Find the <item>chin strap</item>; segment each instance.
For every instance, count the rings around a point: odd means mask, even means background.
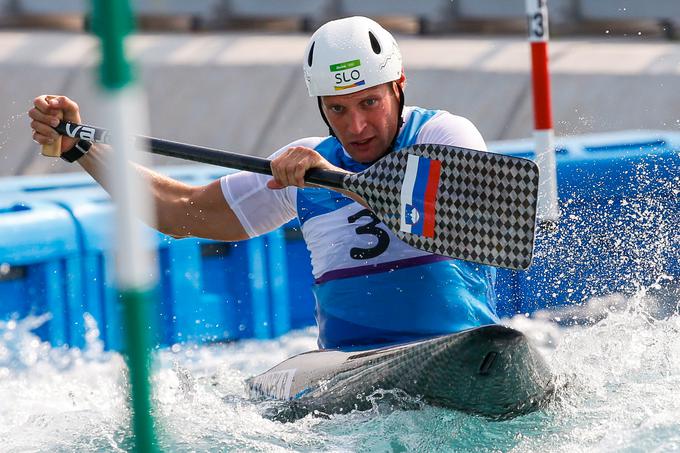
[[[399,83],[397,83],[398,93],[399,91],[400,102],[398,114],[397,128],[394,136],[392,141],[390,145],[385,153],[386,154],[392,151],[399,135],[400,130],[404,123],[403,116],[403,111],[405,103],[404,97],[404,93]]]
[[[403,111],[405,103],[404,94],[400,84],[397,84],[399,95],[400,102],[398,114],[397,128],[394,136],[390,145],[387,149],[384,155],[392,151],[395,144],[401,128],[404,123],[403,116]],[[329,135],[337,138],[323,110],[323,104],[322,106],[321,96],[317,96],[317,101],[319,110],[322,118],[324,122],[327,126],[329,131]]]
[[[318,109],[319,109],[322,118],[324,122],[327,126],[329,131],[329,135],[335,137],[336,137],[335,133],[331,127],[329,122],[323,110],[322,99],[321,101],[321,96],[317,96]]]

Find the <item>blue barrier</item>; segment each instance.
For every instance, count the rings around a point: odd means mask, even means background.
[[[30,314],[37,315],[49,312],[52,318],[36,331],[40,336],[55,345],[70,344],[79,346],[83,345],[84,331],[83,309],[79,295],[81,291],[80,264],[75,224],[67,212],[57,206],[39,202],[19,203],[2,199],[0,206],[0,318],[7,319],[13,316],[25,317]]]
[[[223,341],[249,337],[270,338],[290,330],[287,268],[282,258],[285,254],[283,231],[276,231],[267,235],[247,241],[230,244],[195,238],[173,239],[160,233],[152,232],[159,262],[159,296],[156,321],[157,343],[163,345],[186,341]],[[40,205],[60,209],[72,224],[73,232],[74,254],[79,257],[72,274],[80,284],[72,296],[82,304],[78,314],[75,310],[60,309],[58,315],[78,316],[80,321],[70,327],[79,329],[55,338],[54,344],[68,343],[75,346],[83,346],[82,314],[86,311],[97,321],[102,339],[108,349],[119,350],[123,348],[121,315],[113,278],[113,207],[107,194],[100,188],[71,188],[56,190],[33,190],[0,194],[0,200],[32,200]],[[20,294],[13,294],[12,299],[18,305],[26,304]],[[43,236],[37,235],[29,240],[39,246]],[[26,312],[13,307],[12,311],[24,316]],[[10,224],[14,218],[2,216]],[[0,257],[7,255],[8,251],[2,251]]]
[[[289,287],[290,321],[292,329],[301,328],[315,324],[315,301],[312,289],[314,282],[312,271],[310,254],[303,237],[297,220],[293,220],[283,227],[286,241],[286,263],[288,271]]]
[[[66,174],[17,176],[11,177],[0,177],[0,195],[22,194],[34,196],[39,199],[43,194],[52,199],[54,191],[66,191],[95,188],[100,191],[99,186],[93,178],[84,172]],[[156,171],[186,183],[194,185],[204,184],[231,172],[231,170],[211,165],[201,165],[187,165],[158,167]]]
[[[204,277],[202,291],[210,297],[220,299],[223,307],[228,313],[228,334],[221,339],[258,338],[269,338],[280,335],[290,330],[289,296],[288,292],[289,282],[286,263],[280,257],[286,251],[282,231],[278,230],[263,236],[254,238],[247,241],[231,243],[220,243],[202,240],[193,240],[200,244],[202,258],[201,273]]]
[[[85,173],[76,173],[49,175],[4,177],[0,179],[0,194],[7,195],[13,194],[15,195],[20,194],[43,193],[58,190],[80,189],[97,187],[97,184],[92,177]]]
[[[81,258],[78,271],[72,274],[80,277],[80,290],[72,295],[81,301],[83,310],[91,314],[98,324],[100,335],[108,349],[122,349],[122,329],[120,308],[117,302],[110,255],[112,237],[112,208],[108,195],[86,174],[69,174],[50,177],[37,177],[33,176],[5,178],[0,185],[0,199],[17,203],[28,200],[61,207],[70,215],[75,226],[76,236],[75,240]],[[218,300],[209,294],[201,298],[187,291],[192,285],[188,256],[190,248],[186,242],[173,240],[163,235],[155,233],[159,252],[159,260],[164,267],[160,278],[161,294],[158,311],[158,342],[164,344],[187,339],[225,339],[219,331],[207,329],[213,322],[218,329],[220,322],[212,320]],[[161,170],[182,181],[198,184],[221,175],[229,171],[222,168],[211,166],[184,166],[180,167],[166,167]],[[83,346],[82,314],[60,309],[59,316],[72,315],[80,320],[68,326],[75,330],[52,342],[58,344],[66,342],[63,338],[70,338],[69,345]],[[195,310],[204,314],[204,319],[188,328],[186,317],[176,317],[174,304],[179,302],[182,307],[187,305],[184,301],[194,301]],[[15,296],[16,305],[23,306],[26,302]],[[26,313],[13,307],[12,311],[20,315]],[[175,262],[179,263],[171,271],[168,266]],[[183,308],[183,312],[190,312],[192,308]]]
[[[269,280],[268,284],[265,282],[270,291],[270,298],[271,302],[270,307],[271,335],[275,337],[282,335],[291,330],[291,314],[290,291],[289,283],[291,282],[289,268],[286,258],[287,249],[286,238],[284,230],[278,229],[266,235],[267,255],[268,264],[267,273]]]
[[[158,343],[162,345],[188,341],[223,341],[249,337],[268,338],[290,329],[285,320],[285,308],[278,308],[277,303],[287,307],[287,297],[282,297],[268,269],[266,247],[275,240],[276,233],[244,242],[229,244],[195,238],[173,239],[159,233],[153,233],[159,261],[159,294],[157,323]],[[112,280],[112,206],[107,197],[73,203],[69,208],[81,229],[84,261],[90,265],[82,272],[88,281],[88,307],[95,312],[100,305],[105,325],[106,344],[113,349],[120,349],[120,316]],[[276,330],[272,330],[272,314],[277,314],[278,322]]]

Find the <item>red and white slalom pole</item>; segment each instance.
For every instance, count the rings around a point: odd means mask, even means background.
[[[538,208],[538,219],[545,221],[557,221],[559,217],[559,208],[557,195],[556,166],[549,71],[548,64],[548,44],[549,36],[547,0],[526,0],[526,8],[528,17],[529,41],[531,46],[532,66],[532,80],[534,115],[535,124],[534,131],[536,162],[539,167],[540,174]]]

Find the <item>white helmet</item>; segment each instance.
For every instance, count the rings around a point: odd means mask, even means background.
[[[399,79],[402,74],[402,58],[397,43],[391,34],[376,22],[365,17],[350,17],[329,22],[320,27],[312,36],[305,51],[304,72],[305,80],[310,96],[327,96],[347,94]]]

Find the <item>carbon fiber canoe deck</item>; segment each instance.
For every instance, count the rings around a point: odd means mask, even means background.
[[[285,418],[299,418],[313,411],[330,414],[370,409],[372,403],[365,397],[377,390],[400,390],[429,404],[457,410],[494,419],[504,419],[532,412],[542,407],[553,393],[552,375],[544,359],[521,332],[498,324],[468,330],[463,332],[392,346],[356,352],[333,350],[310,351],[290,358],[262,374],[248,380],[247,384],[253,396],[287,401]]]

